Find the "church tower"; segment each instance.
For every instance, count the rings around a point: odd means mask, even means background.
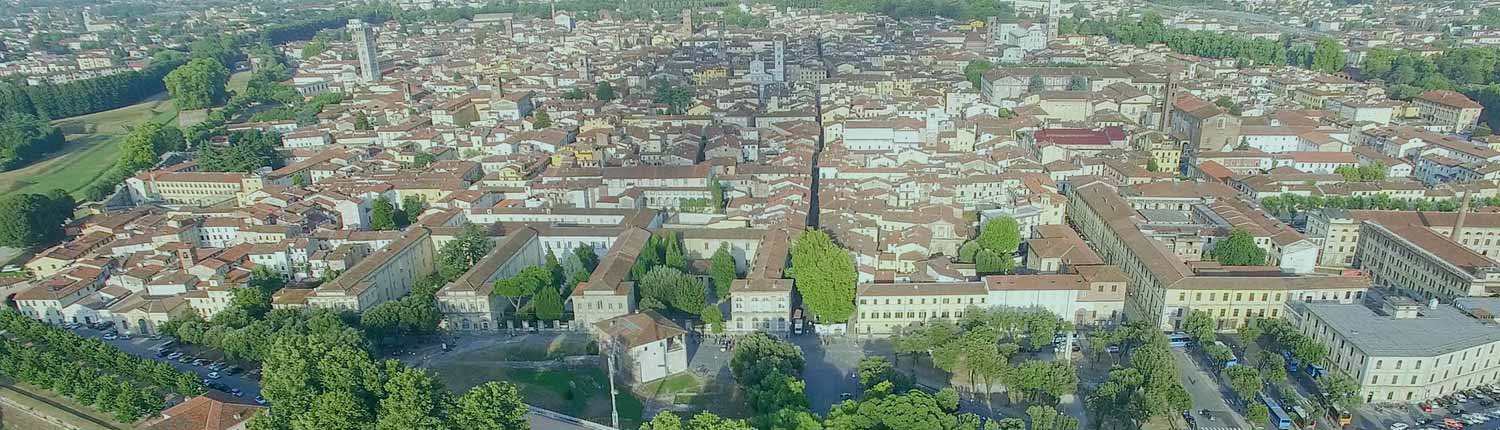
[[[774,82],[786,82],[785,48],[785,39],[777,38],[774,43],[774,69],[772,72]]]
[[[1061,13],[1061,4],[1060,0],[1050,0],[1048,11],[1048,19],[1047,23],[1048,41],[1049,45],[1053,41],[1057,40],[1059,35],[1059,21]]]

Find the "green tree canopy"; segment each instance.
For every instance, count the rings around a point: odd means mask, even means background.
[[[454,280],[466,272],[487,254],[493,246],[485,229],[473,224],[466,224],[462,233],[456,238],[445,243],[439,251],[438,261],[439,272],[444,280]]]
[[[550,116],[545,109],[537,109],[533,115],[533,127],[536,129],[544,129],[550,127],[552,123]]]
[[[398,228],[395,215],[396,209],[386,197],[382,196],[376,199],[371,208],[370,215],[370,229],[379,231],[394,230]]]
[[[512,384],[491,381],[472,388],[459,397],[452,412],[454,429],[526,429],[529,425],[527,419],[528,409],[523,402],[520,394]]]
[[[0,245],[21,248],[26,248],[50,244],[63,238],[62,224],[68,219],[67,215],[60,215],[57,211],[61,205],[47,195],[24,193],[15,193],[0,198],[0,212],[6,215],[0,219]],[[70,209],[67,214],[72,214]]]
[[[795,239],[791,252],[791,275],[809,313],[824,323],[835,323],[847,321],[854,313],[854,293],[857,276],[852,257],[846,251],[835,244],[824,232],[817,230],[806,230]]]
[[[704,285],[693,276],[685,274],[676,268],[661,265],[653,268],[637,282],[640,290],[639,294],[642,301],[649,299],[668,306],[673,310],[690,315],[699,315],[706,301],[706,295]]]
[[[963,69],[964,74],[967,80],[978,90],[982,85],[983,74],[995,66],[990,61],[982,59],[976,59],[968,62]]]
[[[1211,343],[1216,340],[1216,330],[1217,322],[1207,311],[1195,309],[1191,311],[1183,321],[1183,331],[1187,333],[1197,342],[1201,344]]]
[[[278,133],[256,130],[231,132],[228,146],[208,145],[199,148],[197,161],[200,170],[210,172],[252,172],[263,167],[278,168],[283,167],[283,161],[277,150],[281,145],[282,139]]]
[[[217,60],[206,58],[196,58],[167,74],[164,79],[166,88],[175,101],[178,108],[187,110],[208,108],[223,102],[227,96],[226,86],[230,75],[228,70]]]
[[[13,169],[33,161],[48,153],[58,150],[63,146],[64,138],[60,130],[52,126],[46,121],[28,113],[18,112],[16,113],[0,113],[0,171]]]
[[[992,250],[998,253],[1006,253],[1013,254],[1018,250],[1021,240],[1021,236],[1018,222],[1010,217],[1002,216],[986,221],[977,240],[982,249]]]
[[[1318,41],[1314,50],[1310,66],[1310,69],[1327,73],[1335,73],[1340,72],[1344,69],[1345,63],[1345,58],[1342,45],[1337,41],[1331,38],[1323,38]]]
[[[731,373],[746,394],[751,410],[759,414],[768,414],[785,408],[804,409],[808,406],[804,392],[805,384],[799,377],[806,362],[800,350],[790,343],[772,338],[761,332],[755,332],[739,341],[731,354],[730,365]]]
[[[1266,252],[1255,244],[1255,240],[1246,231],[1237,228],[1231,231],[1228,237],[1217,242],[1211,252],[1211,257],[1216,261],[1227,266],[1258,266],[1266,264]]]
[[[600,101],[609,102],[617,98],[617,95],[611,83],[607,81],[602,81],[595,87],[595,98]]]
[[[738,276],[736,262],[729,252],[727,244],[722,244],[715,252],[712,257],[710,271],[715,294],[715,299],[718,301],[726,300],[729,296],[732,283]]]

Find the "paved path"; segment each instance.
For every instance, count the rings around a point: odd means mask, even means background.
[[[604,424],[600,424],[537,407],[530,407],[528,418],[531,430],[614,430],[614,428]]]

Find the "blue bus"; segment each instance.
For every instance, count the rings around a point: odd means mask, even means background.
[[[1269,420],[1278,430],[1290,430],[1293,425],[1293,421],[1286,411],[1273,399],[1268,396],[1262,391],[1256,395],[1262,403],[1266,405],[1270,415]]]
[[[1191,342],[1191,337],[1184,332],[1175,332],[1167,334],[1170,348],[1186,348]]]
[[[1237,358],[1233,353],[1232,349],[1229,348],[1229,346],[1221,341],[1215,341],[1214,343],[1219,346],[1224,348],[1230,351],[1230,357],[1223,363],[1221,363],[1221,367],[1225,369],[1239,365]]]
[[[1316,379],[1320,377],[1324,373],[1325,369],[1321,366],[1315,364],[1311,364],[1304,367],[1306,373],[1311,377]]]

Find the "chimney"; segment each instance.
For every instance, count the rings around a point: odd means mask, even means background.
[[[1463,229],[1465,222],[1467,213],[1470,207],[1470,200],[1467,193],[1459,193],[1458,196],[1461,200],[1461,203],[1455,224],[1450,235],[1450,239],[1461,244],[1461,230]]]

